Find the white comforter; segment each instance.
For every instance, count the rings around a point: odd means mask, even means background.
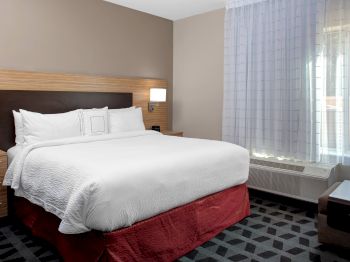
[[[32,202],[41,206],[61,219],[59,231],[68,234],[82,233],[93,229],[104,231],[110,231],[127,226],[205,196],[245,182],[248,177],[248,166],[249,158],[247,150],[232,144],[216,141],[165,136],[153,131],[139,131],[103,136],[74,138],[43,142],[28,146],[15,157],[8,170],[3,185],[9,185],[15,190],[15,194],[26,198]]]

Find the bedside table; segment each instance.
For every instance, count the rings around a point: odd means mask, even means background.
[[[162,134],[170,136],[176,136],[183,137],[183,133],[182,131],[178,131],[164,130],[166,131],[161,131]]]
[[[0,188],[0,217],[4,217],[7,216],[8,212],[7,195],[7,187],[3,186],[2,185],[3,180],[6,172],[7,170],[7,155],[5,152],[1,151],[0,152],[0,179],[1,183]]]

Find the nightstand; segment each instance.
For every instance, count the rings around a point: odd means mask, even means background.
[[[161,131],[162,134],[170,136],[177,136],[181,137],[183,136],[183,132],[182,131],[178,131],[164,130],[166,131]]]
[[[7,216],[8,212],[7,195],[7,187],[3,186],[2,185],[5,174],[7,170],[7,155],[5,152],[1,151],[0,152],[0,179],[1,183],[0,188],[0,217],[4,217]]]

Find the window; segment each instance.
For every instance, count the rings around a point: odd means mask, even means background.
[[[244,1],[228,0],[225,22],[225,77],[223,127],[223,140],[246,147],[252,154],[312,162],[350,163],[350,108],[349,104],[350,92],[350,0],[321,0],[317,1],[303,0],[296,1],[284,0]]]

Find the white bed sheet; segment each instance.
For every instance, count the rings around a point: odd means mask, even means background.
[[[8,164],[10,165],[13,160],[17,154],[21,152],[23,150],[23,146],[19,145],[15,145],[17,146],[14,146],[7,150],[7,154]]]
[[[4,184],[9,185],[15,190],[15,194],[26,198],[32,202],[41,206],[61,219],[59,231],[68,234],[74,234],[86,232],[93,229],[107,232],[127,226],[208,195],[246,182],[248,176],[249,156],[248,151],[240,147],[229,143],[216,141],[165,136],[153,131],[137,131],[96,137],[84,137],[42,142],[28,146],[16,155],[5,177]]]

